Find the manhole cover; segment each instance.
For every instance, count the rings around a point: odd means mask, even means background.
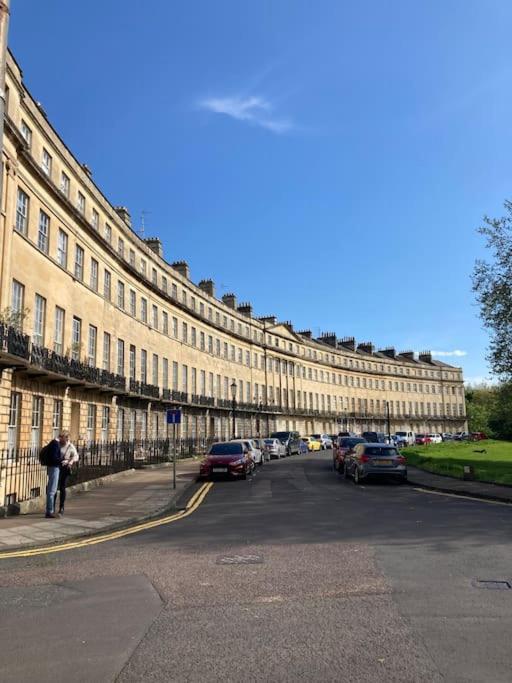
[[[235,555],[229,556],[221,557],[217,559],[217,564],[226,565],[243,564],[259,564],[263,563],[263,557],[258,555]]]
[[[494,590],[507,590],[512,588],[512,584],[508,581],[504,580],[476,580],[472,582],[476,588],[480,588]]]

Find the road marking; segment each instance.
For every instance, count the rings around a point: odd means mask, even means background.
[[[5,559],[36,556],[55,553],[70,550],[114,540],[133,534],[177,521],[178,521],[192,514],[201,504],[210,490],[213,486],[213,482],[209,482],[202,485],[196,493],[191,498],[186,505],[185,509],[165,517],[140,523],[130,527],[92,537],[89,537],[56,545],[8,552],[0,552],[0,559]]]
[[[476,502],[494,505],[510,507],[512,506],[512,503],[501,501],[490,500],[467,495],[437,491],[415,487],[413,490],[419,492],[433,495],[449,497],[460,499],[464,499]]]

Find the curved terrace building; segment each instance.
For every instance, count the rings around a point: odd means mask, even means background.
[[[236,385],[236,433],[243,435],[263,435],[276,429],[294,429],[302,433],[373,429],[385,431],[388,408],[392,431],[462,431],[466,424],[462,370],[434,360],[430,353],[401,352],[327,334],[315,339],[309,330],[296,331],[290,322],[280,322],[274,316],[256,317],[250,303],[237,303],[234,293],[217,298],[213,280],[192,281],[186,261],[166,262],[158,237],[142,239],[132,230],[128,209],[112,206],[96,185],[90,170],[74,157],[23,84],[19,66],[9,54],[7,74],[8,95],[3,144],[3,190],[0,287],[2,322],[0,327],[1,401],[0,448],[38,446],[65,427],[76,441],[125,440],[166,436],[165,409],[183,406],[182,437],[229,438],[232,427],[232,385]]]

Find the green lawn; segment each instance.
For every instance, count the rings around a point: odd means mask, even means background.
[[[488,440],[477,442],[447,442],[425,446],[411,446],[401,450],[410,464],[432,472],[462,478],[464,465],[471,465],[474,469],[475,478],[481,481],[508,484],[512,484],[512,442]],[[484,449],[486,453],[475,453]]]

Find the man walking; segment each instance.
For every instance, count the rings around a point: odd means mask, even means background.
[[[55,497],[57,490],[62,459],[61,448],[66,442],[62,437],[64,436],[59,434],[59,437],[50,441],[45,450],[45,461],[47,468],[48,483],[46,489],[46,518],[55,518],[54,510],[55,502]]]
[[[60,468],[58,483],[58,489],[60,493],[59,500],[59,514],[64,515],[64,507],[66,496],[66,484],[68,476],[71,474],[71,469],[72,465],[78,462],[79,458],[77,450],[70,440],[70,436],[68,432],[64,432],[59,435],[60,450],[62,458]],[[54,507],[56,504],[57,492],[55,493],[54,502]]]

